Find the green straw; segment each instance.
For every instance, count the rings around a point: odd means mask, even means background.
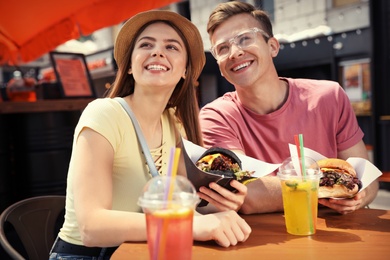
[[[305,159],[304,150],[303,139],[303,135],[301,134],[299,134],[299,143],[300,149],[301,163],[301,167],[303,175],[303,176],[305,182],[307,178],[306,174]],[[314,227],[312,219],[311,203],[309,203],[308,204],[309,221],[310,229],[311,233],[314,233]],[[311,198],[310,193],[306,193],[308,194],[308,201],[310,202],[311,200]]]
[[[301,165],[302,173],[304,177],[305,182],[306,180],[306,176],[305,159],[304,150],[303,139],[303,135],[301,134],[299,134],[299,143],[301,159]]]

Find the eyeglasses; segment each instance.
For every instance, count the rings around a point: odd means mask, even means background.
[[[256,42],[256,33],[260,33],[268,40],[270,37],[266,32],[258,28],[252,28],[241,32],[232,38],[227,41],[220,43],[218,43],[211,48],[210,50],[212,54],[216,60],[222,60],[227,58],[230,52],[231,46],[233,43],[238,47],[241,49],[244,49],[252,45]]]

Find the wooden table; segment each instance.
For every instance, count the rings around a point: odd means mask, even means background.
[[[341,215],[328,209],[320,209],[318,218],[316,234],[311,236],[294,236],[286,233],[283,214],[279,213],[251,215],[243,216],[252,228],[252,233],[246,242],[227,248],[222,248],[212,241],[206,242],[195,242],[193,248],[193,260],[205,260],[209,259],[217,260],[272,259],[327,259],[331,260],[342,259],[354,260],[363,259],[379,260],[384,259],[390,259],[390,211],[371,209],[361,209],[351,214]],[[134,243],[126,242],[121,245],[112,256],[111,260],[132,259],[149,259],[147,243]]]

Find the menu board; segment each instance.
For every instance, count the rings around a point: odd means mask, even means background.
[[[50,55],[53,65],[54,70],[58,81],[62,88],[62,93],[64,97],[94,97],[94,90],[93,85],[89,71],[86,62],[84,54],[76,53],[69,53],[51,52]]]

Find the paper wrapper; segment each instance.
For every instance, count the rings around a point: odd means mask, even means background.
[[[197,191],[199,191],[199,188],[203,186],[208,187],[210,182],[215,182],[229,190],[235,190],[230,186],[230,182],[233,178],[233,177],[221,175],[203,171],[196,167],[196,162],[200,157],[207,149],[204,148],[186,140],[183,140],[184,145],[183,154],[186,166],[187,174],[188,179],[192,182]],[[236,154],[241,161],[242,165],[242,170],[254,171],[253,177],[259,178],[269,174],[273,172],[278,168],[280,164],[270,164],[247,156],[240,154]],[[207,201],[202,200],[198,206],[198,207],[207,206]]]
[[[361,158],[353,157],[349,157],[346,161],[352,165],[356,172],[358,177],[362,183],[362,187],[359,192],[363,190],[368,186],[375,180],[383,173],[374,165],[369,161],[365,159]],[[327,158],[326,157],[317,152],[312,150],[308,148],[304,148],[304,152],[305,156],[310,157],[316,161]],[[296,146],[290,143],[289,146],[291,156],[298,156]]]
[[[197,191],[203,186],[208,187],[210,182],[215,182],[224,187],[230,190],[233,190],[229,183],[232,179],[232,177],[219,175],[203,171],[196,167],[196,162],[207,149],[206,149],[191,142],[183,139],[184,148],[183,150],[183,154],[186,166],[188,179],[192,182]],[[357,177],[362,181],[362,188],[359,192],[363,190],[383,173],[379,169],[366,159],[352,157],[347,160],[354,168],[357,174]],[[282,164],[272,164],[240,154],[236,154],[242,162],[242,170],[254,171],[253,177],[260,178],[272,173]],[[305,155],[317,161],[326,157],[308,148],[304,148]],[[289,146],[291,156],[298,156],[296,146],[290,143]],[[202,200],[198,206],[200,207],[208,205],[206,201]]]

